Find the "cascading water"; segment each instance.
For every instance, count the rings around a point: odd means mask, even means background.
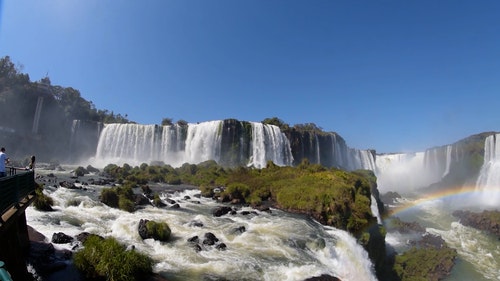
[[[199,197],[200,190],[181,191],[171,194],[161,193],[160,198],[168,205],[167,199],[174,200],[180,205],[181,209],[146,207],[131,213],[111,208],[99,202],[97,197],[103,187],[90,185],[85,190],[47,187],[44,191],[53,198],[55,203],[55,212],[40,212],[31,207],[26,210],[28,224],[50,239],[54,232],[62,232],[74,236],[82,232],[87,232],[100,235],[104,237],[113,236],[126,245],[134,245],[136,250],[147,254],[154,259],[154,270],[170,280],[206,280],[210,279],[241,280],[299,281],[324,274],[335,276],[345,281],[353,280],[370,281],[376,280],[371,263],[367,254],[351,235],[344,231],[322,225],[304,216],[291,214],[274,209],[270,212],[262,212],[244,208],[238,211],[236,215],[226,215],[222,217],[213,217],[212,210],[220,205],[209,198]],[[173,239],[168,242],[160,242],[150,239],[142,240],[138,233],[138,224],[141,219],[167,222],[172,230]],[[221,251],[212,246],[202,245],[202,250],[197,252],[187,240],[194,236],[203,237],[206,232],[211,232],[227,246],[227,250]],[[54,245],[70,249],[74,244]],[[253,211],[251,215],[245,215],[240,211]]]
[[[451,165],[459,161],[458,150],[457,145],[447,145],[449,146],[428,149],[424,152],[392,154],[385,154],[377,155],[374,171],[377,177],[378,188],[382,191],[392,191],[415,192],[424,187],[427,187],[432,184],[440,181],[450,173]]]
[[[499,190],[500,186],[500,134],[489,135],[485,140],[484,151],[484,162],[476,183],[476,190],[482,193],[482,200],[485,205],[497,206],[500,202]]]
[[[444,172],[442,176],[442,178],[443,178],[448,175],[450,171],[451,161],[453,146],[449,145],[446,148],[446,167]]]
[[[221,150],[221,133],[222,121],[211,121],[209,122],[205,122],[198,124],[190,124],[188,128],[185,151],[186,151],[184,162],[197,164],[203,161],[212,160],[219,161]]]
[[[106,163],[115,163],[122,164],[126,163],[131,164],[139,164],[145,162],[149,163],[150,161],[155,160],[156,149],[155,136],[155,125],[123,124],[107,124],[101,133],[97,147],[96,158],[97,159]]]
[[[137,165],[154,161],[160,161],[173,166],[179,166],[185,163],[197,164],[203,161],[212,160],[218,161],[221,153],[221,141],[220,143],[222,121],[210,121],[197,124],[188,124],[186,136],[183,136],[183,129],[177,125],[159,127],[155,125],[123,124],[107,124],[104,128],[99,139],[95,160],[98,164],[105,165],[109,163]]]
[[[280,166],[289,166],[293,163],[293,158],[288,140],[278,127],[274,125],[264,124],[257,122],[250,122],[252,127],[251,155],[248,165],[258,168],[264,168],[269,160]]]

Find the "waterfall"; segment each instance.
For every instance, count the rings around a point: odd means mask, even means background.
[[[423,170],[424,164],[424,153],[420,152],[421,153],[403,154],[389,154],[377,155],[375,173],[377,177],[377,182],[379,190],[384,191],[402,191],[400,190],[412,191],[417,188],[423,186],[428,185],[429,181],[425,179],[425,174]]]
[[[485,140],[484,149],[484,162],[482,167],[478,178],[476,184],[476,190],[482,192],[482,199],[483,203],[490,205],[498,205],[500,202],[499,190],[500,186],[500,134],[496,134],[488,136]]]
[[[219,161],[221,154],[221,133],[222,121],[212,121],[196,124],[190,124],[188,128],[185,151],[186,151],[184,162],[195,164],[209,160]]]
[[[96,160],[104,165],[110,163],[136,165],[143,163],[150,163],[153,161],[160,161],[175,166],[179,166],[186,162],[194,164],[209,160],[213,160],[218,161],[221,153],[221,146],[220,141],[222,121],[212,121],[196,124],[188,124],[187,133],[184,139],[182,132],[183,128],[177,125],[167,126],[128,124],[106,124],[101,134],[97,145]]]
[[[448,145],[446,148],[446,165],[445,170],[442,176],[442,178],[443,178],[449,174],[450,170],[451,160],[453,147],[452,145]]]
[[[262,168],[266,167],[267,161],[273,161],[276,165],[283,166],[290,166],[293,161],[289,140],[285,136],[278,127],[274,125],[264,124],[257,122],[250,122],[252,127],[251,154],[248,166],[253,166],[257,168]]]
[[[160,148],[160,155],[159,159],[164,159],[163,161],[173,166],[179,166],[183,164],[184,156],[184,148],[182,138],[182,127],[176,124],[177,125],[164,126],[162,132]]]
[[[108,163],[115,163],[122,164],[127,163],[133,165],[152,161],[155,155],[155,140],[154,136],[155,132],[155,125],[123,124],[107,124],[101,133],[97,147],[96,159],[102,160]]]
[[[320,164],[321,163],[320,148],[319,140],[317,134],[315,135],[316,155],[316,163]]]
[[[346,145],[345,141],[334,133],[333,133],[328,136],[330,140],[329,142],[331,147],[330,149],[332,154],[330,159],[332,160],[328,165],[348,170],[366,169],[371,170],[375,170],[375,159],[373,154],[368,150],[362,150],[350,148]],[[318,151],[322,148],[318,145],[318,150],[317,154],[319,160],[320,151]]]

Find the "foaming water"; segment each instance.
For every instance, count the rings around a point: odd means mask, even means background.
[[[231,280],[303,280],[310,277],[327,274],[338,277],[342,280],[376,280],[371,263],[367,254],[351,235],[344,231],[324,226],[303,216],[293,215],[273,209],[271,213],[257,211],[246,208],[241,210],[252,211],[250,215],[237,214],[215,217],[210,213],[218,204],[210,199],[198,198],[199,190],[188,190],[171,194],[164,193],[160,197],[164,200],[168,198],[180,203],[181,209],[146,207],[133,213],[129,213],[108,207],[97,200],[101,188],[97,186],[88,186],[88,190],[73,190],[62,188],[46,188],[45,192],[55,200],[55,212],[40,212],[31,207],[26,210],[28,224],[49,238],[56,232],[63,232],[69,235],[76,235],[84,231],[107,237],[111,235],[126,245],[134,245],[136,249],[152,257],[155,261],[154,270],[172,280],[202,280],[208,277],[221,277]],[[142,240],[137,232],[139,219],[144,219],[167,222],[172,230],[172,240],[166,243],[150,239]],[[201,245],[204,249],[197,253],[187,239],[197,235],[201,240],[206,232],[211,232],[228,246],[226,251],[220,251],[211,246]],[[56,246],[70,249],[74,245],[66,244]],[[243,232],[236,230],[244,228]]]
[[[466,209],[477,211],[482,211],[484,208],[477,199],[486,196],[480,192],[471,191],[465,193],[453,194],[438,198],[420,199],[414,201],[410,201],[409,207],[399,209],[395,215],[406,221],[415,221],[424,226],[429,233],[439,235],[444,239],[448,246],[457,250],[458,258],[450,276],[444,280],[500,280],[500,241],[495,237],[486,233],[473,228],[462,225],[456,217],[452,216],[452,211]],[[388,233],[386,241],[397,249],[402,249],[407,248],[406,242],[409,238],[406,236],[395,233]]]
[[[444,239],[449,246],[456,249],[461,258],[472,264],[477,271],[483,273],[483,277],[487,280],[500,280],[500,243],[493,237],[473,228],[465,226],[457,222],[452,222],[450,228],[447,230],[435,229],[432,228],[426,229],[431,233],[439,235]]]

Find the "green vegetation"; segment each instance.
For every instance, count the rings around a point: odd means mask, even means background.
[[[170,237],[171,233],[171,230],[168,224],[164,222],[147,221],[146,225],[147,233],[148,237],[152,237],[157,240],[162,241],[168,241]]]
[[[109,206],[114,208],[118,208],[125,211],[131,212],[135,211],[134,196],[133,190],[129,187],[115,187],[111,188],[106,188],[101,191],[100,198],[101,202]]]
[[[134,250],[126,250],[126,247],[122,245],[114,238],[108,238],[104,239],[95,235],[91,235],[84,243],[83,249],[75,253],[73,260],[75,265],[88,279],[95,280],[122,281],[143,280],[145,274],[151,274],[153,262],[149,257]]]
[[[40,211],[53,211],[52,207],[54,203],[53,199],[49,196],[44,194],[43,191],[43,186],[37,183],[34,184],[36,184],[35,191],[36,195],[35,199],[33,203],[34,208]]]
[[[156,182],[167,182],[172,183],[172,178],[178,183],[199,186],[204,196],[214,196],[212,189],[218,186],[227,187],[219,196],[227,201],[234,201],[244,204],[250,204],[256,206],[267,200],[272,201],[278,207],[289,211],[309,214],[322,223],[350,231],[358,234],[374,222],[370,207],[371,188],[375,187],[376,179],[373,173],[369,171],[348,172],[336,169],[328,169],[319,165],[314,165],[305,161],[297,167],[280,167],[269,161],[266,169],[257,169],[241,167],[233,169],[226,169],[217,165],[215,161],[208,161],[197,165],[187,164],[175,169],[167,165],[163,166],[150,166],[143,164],[138,167],[132,167],[126,164],[120,167],[113,164],[105,167],[104,172],[115,178],[124,185],[132,187],[149,181]],[[110,206],[115,207],[119,206],[120,198],[131,200],[132,188],[122,187],[102,190],[101,201]]]
[[[445,276],[442,276],[443,270],[448,271],[453,267],[455,258],[457,254],[456,250],[446,247],[440,249],[431,247],[419,248],[414,247],[400,255],[396,256],[394,267],[394,271],[400,280],[405,281],[427,281],[440,280]]]
[[[78,90],[70,87],[64,87],[56,85],[52,85],[50,80],[47,76],[39,81],[30,81],[29,75],[22,72],[22,66],[16,66],[8,55],[0,59],[0,109],[0,126],[1,130],[0,139],[1,146],[11,147],[10,152],[11,158],[16,154],[23,155],[16,151],[15,147],[29,147],[36,152],[37,160],[51,161],[55,159],[66,159],[70,153],[69,147],[60,144],[70,143],[72,120],[81,120],[93,122],[114,123],[129,123],[128,117],[105,110],[97,109],[93,103],[84,99]],[[43,112],[40,117],[36,141],[26,133],[32,131],[37,104],[43,99]]]

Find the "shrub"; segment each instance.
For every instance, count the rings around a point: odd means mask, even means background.
[[[113,188],[106,188],[101,191],[100,200],[103,203],[113,208],[118,208],[125,211],[132,212],[135,210],[134,195],[133,190],[129,187],[115,187]]]
[[[80,166],[78,167],[74,170],[74,171],[75,176],[82,177],[80,176],[84,176],[84,175],[89,173],[84,167]]]
[[[419,280],[440,280],[445,276],[440,276],[443,269],[449,269],[453,266],[456,255],[457,255],[456,250],[446,247],[439,249],[428,247],[419,249],[414,247],[403,254],[396,256],[394,270],[398,276],[402,281]]]
[[[100,200],[103,203],[111,207],[116,208],[118,207],[118,203],[119,199],[118,200],[118,195],[115,189],[110,188],[106,188],[101,191]]]
[[[148,234],[148,237],[152,237],[157,240],[162,241],[168,241],[170,237],[171,234],[171,230],[168,224],[164,222],[147,221],[146,226]]]
[[[153,205],[158,207],[162,205],[164,203],[161,200],[161,199],[158,193],[155,193],[154,196],[153,201]]]
[[[83,249],[75,253],[73,260],[76,268],[80,270],[88,279],[101,279],[109,281],[120,281],[141,280],[145,274],[151,274],[153,262],[149,257],[134,250],[129,251],[114,238],[109,238],[103,239],[92,234],[85,242]]]
[[[35,208],[36,209],[40,211],[53,211],[52,205],[53,207],[54,203],[53,199],[49,196],[45,195],[43,192],[43,188],[39,184],[35,189],[36,196],[34,201],[33,204]]]
[[[135,203],[131,200],[130,199],[125,197],[125,196],[120,195],[119,197],[118,206],[119,209],[129,212],[134,212],[135,210]]]

